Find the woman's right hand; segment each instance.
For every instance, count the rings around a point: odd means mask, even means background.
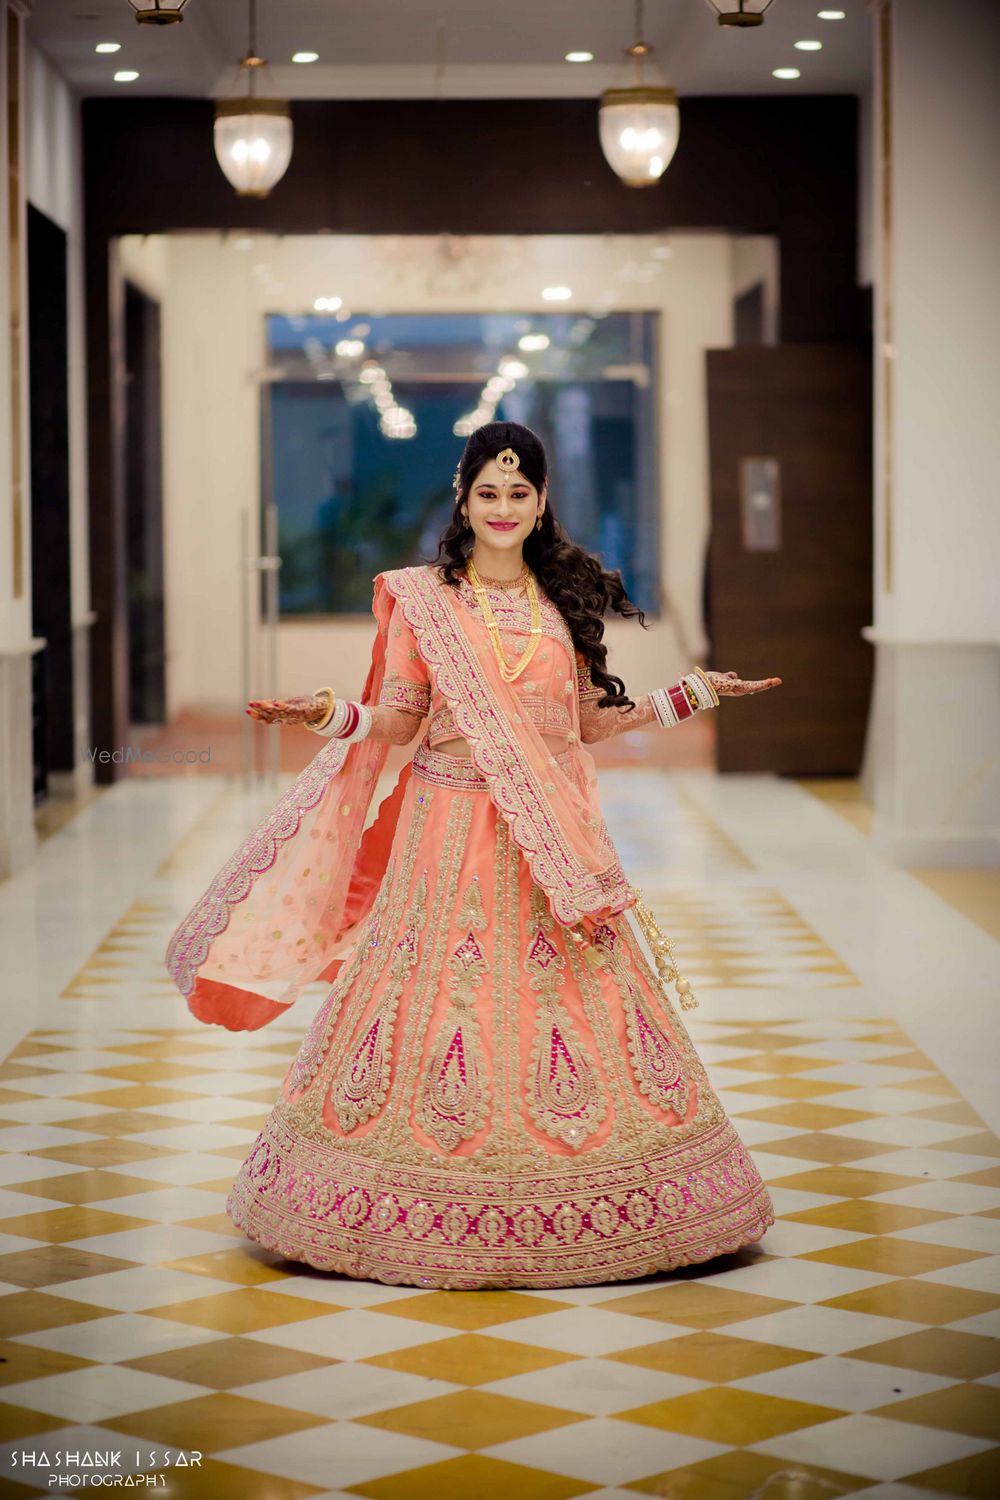
[[[306,696],[299,696],[275,700],[250,700],[245,712],[252,718],[267,723],[301,724],[308,720],[319,719],[328,707],[328,701],[325,695],[313,694]]]

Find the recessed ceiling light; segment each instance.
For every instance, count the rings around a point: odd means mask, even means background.
[[[95,47],[95,52],[99,54],[111,54],[115,53],[121,49],[121,44],[114,42],[100,42]]]
[[[846,18],[846,12],[838,9],[823,9],[817,12],[818,18],[828,21],[838,21]]]
[[[823,43],[817,40],[799,40],[794,43],[794,47],[798,50],[806,52],[817,52],[822,49]]]
[[[319,57],[318,53],[311,51],[298,51],[292,55],[292,62],[298,64],[309,64],[318,61]]]
[[[799,69],[788,67],[780,67],[772,70],[772,76],[779,79],[786,80],[791,80],[798,79],[801,75]]]
[[[573,63],[586,63],[594,60],[594,54],[588,51],[583,50],[568,52],[565,56],[565,61]]]
[[[543,289],[542,296],[544,300],[557,301],[570,299],[572,295],[571,289],[566,286],[550,286]]]
[[[138,72],[134,70],[121,70],[116,72],[113,76],[114,81],[120,83],[129,83],[137,80],[140,76]]]

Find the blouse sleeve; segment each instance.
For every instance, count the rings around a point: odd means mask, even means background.
[[[406,711],[422,719],[429,713],[431,697],[430,679],[426,665],[419,653],[411,627],[407,623],[397,602],[389,621],[385,674],[378,702],[380,706]]]

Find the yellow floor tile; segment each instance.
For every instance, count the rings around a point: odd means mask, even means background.
[[[910,1187],[922,1185],[922,1178],[839,1165],[824,1167],[771,1180],[768,1186],[798,1191],[818,1193],[850,1199],[897,1191]]]
[[[616,1413],[616,1418],[733,1446],[745,1446],[844,1416],[840,1410],[729,1387],[721,1389],[706,1389]]]
[[[964,1099],[944,1105],[939,1105],[915,1112],[915,1117],[931,1119],[945,1123],[962,1124],[983,1129],[986,1125],[981,1116]]]
[[[994,1374],[1000,1369],[1000,1340],[984,1336],[946,1328],[929,1328],[853,1351],[850,1357],[939,1375],[955,1379],[973,1380]]]
[[[820,1305],[882,1317],[895,1317],[931,1325],[943,1325],[991,1311],[1000,1305],[1000,1297],[941,1283],[901,1279],[863,1289],[825,1301]]]
[[[554,1367],[578,1359],[577,1355],[549,1350],[477,1333],[469,1333],[371,1357],[361,1362],[379,1367],[470,1386],[474,1386],[521,1374]]]
[[[329,1419],[226,1392],[214,1392],[168,1405],[148,1408],[117,1417],[102,1420],[102,1425],[118,1432],[179,1448],[207,1453],[285,1436],[292,1433],[327,1424]]]
[[[822,1131],[871,1119],[876,1117],[869,1111],[806,1102],[777,1105],[748,1112],[746,1118],[783,1126],[793,1126],[805,1131]]]
[[[985,1253],[883,1236],[875,1236],[803,1255],[800,1259],[865,1270],[900,1277],[916,1276],[957,1264],[985,1257]]]
[[[462,1390],[424,1401],[404,1405],[356,1419],[360,1424],[473,1450],[551,1430],[584,1420],[580,1413],[479,1390]]]
[[[294,1273],[289,1262],[282,1259],[271,1259],[268,1252],[259,1247],[216,1250],[163,1262],[164,1268],[242,1284],[249,1286],[289,1279]]]
[[[292,1296],[276,1296],[251,1286],[147,1309],[146,1315],[192,1324],[196,1326],[233,1334],[247,1333],[328,1315],[344,1309],[330,1304]]]
[[[131,1141],[126,1136],[115,1136],[108,1138],[74,1143],[70,1142],[32,1151],[33,1156],[64,1162],[82,1167],[112,1167],[137,1163],[148,1160],[156,1160],[184,1154],[172,1149],[154,1146],[147,1143]]]
[[[767,1051],[747,1056],[743,1055],[729,1059],[720,1059],[716,1062],[715,1067],[730,1067],[738,1070],[761,1071],[778,1074],[793,1074],[819,1068],[830,1067],[829,1058],[812,1058],[786,1054],[779,1051]]]
[[[93,1366],[95,1361],[7,1339],[0,1341],[0,1385],[8,1385]]]
[[[3,1231],[8,1234],[57,1243],[149,1227],[149,1220],[80,1205],[73,1205],[63,1208],[40,1211],[32,1214],[16,1215],[3,1221]]]
[[[0,1402],[0,1443],[7,1443],[19,1439],[23,1439],[54,1430],[66,1426],[66,1419],[14,1405]],[[12,1488],[12,1492],[20,1492],[22,1487],[18,1485]]]
[[[1000,1441],[1000,1391],[988,1385],[973,1383],[963,1383],[871,1411],[870,1415],[910,1422],[917,1425],[938,1428],[996,1442]]]
[[[830,1500],[871,1486],[871,1479],[745,1451],[719,1454],[696,1465],[663,1473],[623,1486],[626,1490],[677,1500]]]
[[[145,1372],[223,1390],[315,1370],[341,1362],[336,1359],[234,1336],[177,1349],[167,1350],[122,1361],[123,1365]]]
[[[247,1243],[246,1236],[222,1208],[218,1213],[200,1216],[196,1218],[178,1221],[178,1227],[196,1229],[211,1233],[220,1233],[227,1234],[235,1240],[239,1240],[243,1244]]]
[[[442,1290],[394,1300],[380,1309],[383,1314],[408,1318],[440,1326],[471,1330],[561,1310],[571,1305],[554,1299],[527,1297],[515,1291],[487,1290],[477,1291],[474,1298],[463,1292]]]
[[[92,1305],[40,1290],[25,1290],[1,1296],[0,1301],[0,1322],[5,1337],[12,1338],[44,1330],[98,1319],[114,1314],[115,1310]]]
[[[952,1179],[956,1182],[965,1183],[979,1186],[994,1187],[1000,1186],[1000,1167],[993,1167],[976,1172],[962,1175]]]
[[[159,1130],[176,1129],[182,1122],[175,1116],[161,1115],[136,1109],[122,1109],[103,1114],[99,1117],[101,1133],[107,1136],[123,1136]],[[60,1128],[84,1131],[93,1131],[96,1118],[92,1115],[82,1115],[71,1119],[60,1121]]]
[[[618,1297],[597,1303],[602,1309],[705,1329],[781,1311],[793,1306],[791,1302],[691,1281],[672,1284],[629,1296]]]
[[[148,1084],[132,1084],[98,1090],[90,1090],[66,1096],[69,1100],[81,1103],[93,1103],[120,1110],[151,1109],[172,1103],[191,1102],[191,1092],[160,1087]]]
[[[607,1355],[608,1359],[718,1384],[745,1378],[818,1358],[816,1354],[766,1344],[706,1330],[688,1335]]]
[[[150,1191],[150,1179],[97,1169],[83,1171],[7,1184],[8,1189],[27,1195],[58,1199],[67,1203],[80,1204]]]
[[[995,1500],[1000,1493],[1000,1447],[995,1447],[961,1460],[906,1476],[907,1485],[967,1500]]]
[[[847,1200],[812,1209],[801,1210],[780,1217],[791,1221],[871,1235],[888,1234],[904,1229],[916,1227],[953,1216],[931,1210],[918,1209],[861,1198]]]
[[[26,1287],[51,1287],[61,1282],[123,1270],[135,1264],[131,1261],[95,1253],[74,1245],[40,1245],[29,1250],[12,1252],[0,1257],[0,1281]]]
[[[875,1142],[817,1131],[813,1131],[797,1136],[780,1138],[771,1142],[761,1142],[754,1149],[763,1153],[795,1157],[832,1164],[862,1160],[867,1156],[885,1155],[887,1148],[884,1142]]]
[[[347,1492],[373,1500],[512,1500],[568,1500],[591,1493],[602,1486],[475,1454],[468,1454],[416,1469],[351,1486]]]
[[[974,1134],[935,1144],[934,1149],[949,1152],[1000,1157],[1000,1137],[990,1131],[981,1131]]]
[[[103,1065],[98,1071],[101,1076],[138,1084],[159,1084],[174,1078],[190,1079],[198,1075],[197,1057],[179,1061],[160,1060],[141,1062],[133,1057],[130,1061],[108,1067]]]
[[[311,1497],[329,1493],[327,1485],[318,1486],[208,1458],[198,1466],[179,1471],[173,1482],[173,1489],[176,1500],[307,1500]],[[178,1477],[182,1471],[183,1481]]]
[[[740,1092],[753,1095],[772,1096],[789,1100],[806,1101],[820,1098],[825,1094],[844,1093],[854,1086],[830,1081],[811,1080],[804,1077],[775,1077],[770,1079],[740,1085]]]

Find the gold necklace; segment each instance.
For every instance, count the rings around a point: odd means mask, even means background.
[[[482,583],[489,587],[508,590],[518,588],[525,585],[529,574],[527,564],[520,574],[514,579],[501,579],[479,573],[479,578]]]
[[[481,610],[501,676],[506,682],[513,682],[523,673],[538,648],[541,638],[541,610],[537,588],[530,570],[526,570],[525,586],[529,602],[531,626],[530,633],[532,638],[517,665],[513,668],[505,657],[500,640],[500,628],[488,598],[485,586],[470,558],[466,564],[466,575],[475,593]]]

